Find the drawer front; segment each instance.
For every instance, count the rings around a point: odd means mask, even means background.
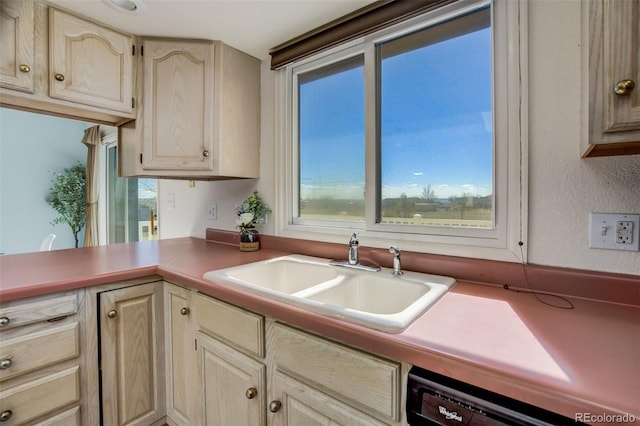
[[[401,368],[399,364],[278,324],[273,326],[273,352],[276,369],[281,372],[337,398],[367,413],[376,413],[393,421],[399,421],[400,407]]]
[[[48,418],[44,420],[33,425],[34,426],[81,426],[80,411],[80,407],[76,406],[57,415]]]
[[[51,299],[28,303],[0,306],[0,330],[10,329],[16,327],[53,319],[68,315],[76,314],[77,310],[77,300],[75,295],[69,295]]]
[[[80,396],[79,383],[79,367],[73,367],[15,387],[0,392],[0,413],[11,413],[9,419],[3,422],[3,426],[10,426],[24,423],[70,404],[79,400]]]
[[[220,339],[246,353],[259,357],[264,357],[264,317],[247,311],[206,296],[199,294],[195,297],[194,305],[196,322],[199,328],[206,333]]]
[[[5,380],[36,369],[77,357],[80,351],[79,347],[78,322],[56,327],[7,340],[0,343],[0,381]]]

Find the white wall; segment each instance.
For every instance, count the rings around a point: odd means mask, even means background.
[[[589,212],[640,213],[640,156],[581,159],[581,137],[585,123],[581,122],[581,75],[580,0],[553,2],[539,0],[530,2],[529,19],[530,34],[529,43],[529,122],[530,126],[529,139],[529,259],[530,263],[594,270],[640,274],[640,253],[592,249],[588,248]]]
[[[70,228],[67,224],[51,225],[57,214],[45,201],[52,183],[54,172],[60,172],[78,162],[85,164],[87,149],[81,142],[87,123],[8,109],[0,108],[0,253],[12,254],[37,251],[43,238],[50,233],[56,234],[52,249],[71,248],[76,245]],[[81,246],[84,234],[82,230],[79,236]]]

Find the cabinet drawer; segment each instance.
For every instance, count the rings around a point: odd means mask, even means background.
[[[274,324],[273,331],[274,359],[277,370],[354,406],[368,413],[376,413],[390,420],[399,421],[401,369],[399,364],[278,324]]]
[[[246,353],[259,357],[264,357],[264,317],[200,294],[195,297],[194,304],[196,323],[204,332],[220,339]]]
[[[77,313],[77,300],[75,295],[68,295],[34,302],[11,305],[4,305],[0,307],[0,330],[4,330],[39,322],[49,320],[67,315],[71,315]]]
[[[73,367],[15,387],[0,392],[0,412],[12,412],[10,417],[2,426],[9,426],[21,424],[65,406],[79,400],[80,395],[79,386],[79,367]]]
[[[71,359],[79,355],[78,323],[74,322],[63,326],[55,327],[42,331],[21,336],[3,341],[0,345],[0,381],[43,367],[57,363],[67,359]]]

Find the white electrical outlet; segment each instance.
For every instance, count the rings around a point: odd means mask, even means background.
[[[217,205],[214,203],[210,203],[208,206],[207,213],[209,221],[210,220],[217,220]]]
[[[614,214],[590,213],[590,222],[589,247],[607,249],[629,251],[640,251],[640,214]]]
[[[616,227],[616,244],[633,244],[633,221],[618,221]]]

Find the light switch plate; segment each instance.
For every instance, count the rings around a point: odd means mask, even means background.
[[[627,251],[640,251],[640,214],[590,213],[589,248],[596,248]]]

